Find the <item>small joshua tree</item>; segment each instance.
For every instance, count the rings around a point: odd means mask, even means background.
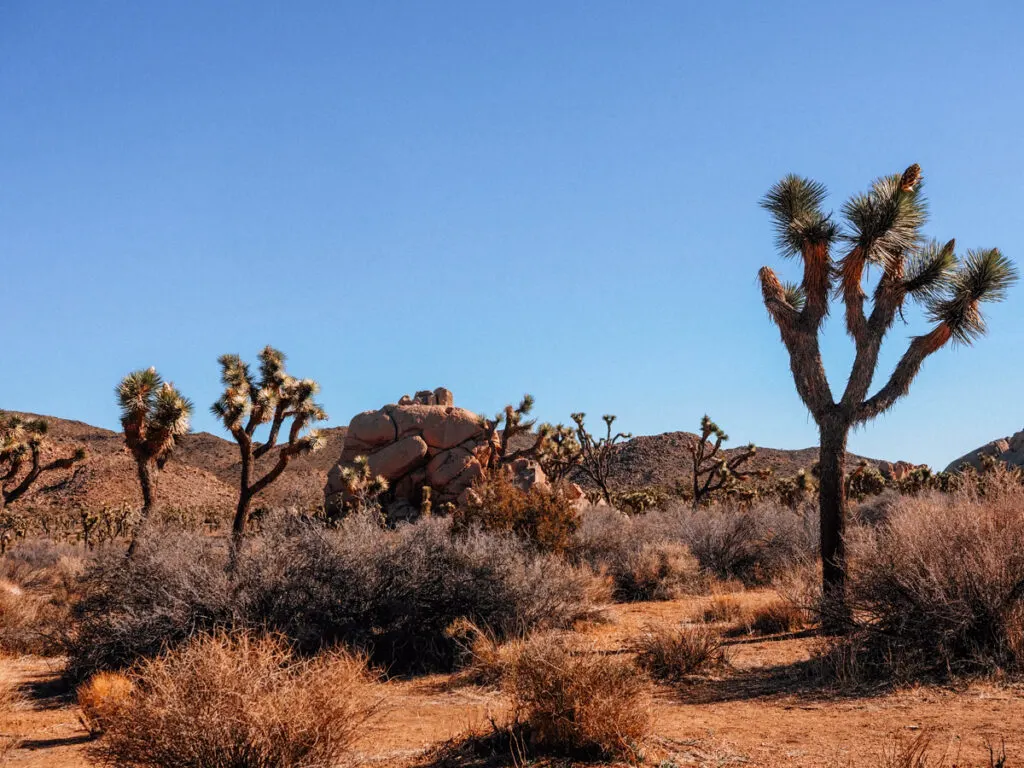
[[[729,439],[725,432],[705,414],[701,421],[701,433],[688,447],[692,462],[692,501],[694,509],[719,490],[731,490],[738,481],[759,473],[752,471],[742,471],[741,466],[755,456],[757,451],[756,447],[752,442],[741,452],[728,459],[723,455],[719,455],[722,443]],[[709,442],[713,437],[714,443]]]
[[[129,545],[128,556],[134,555],[139,535],[155,505],[157,475],[171,456],[177,439],[189,431],[193,404],[176,390],[172,383],[163,381],[154,367],[130,373],[122,379],[116,390],[121,412],[121,421],[125,442],[135,461],[143,499],[141,518]]]
[[[255,379],[248,365],[237,355],[227,354],[219,358],[225,390],[210,411],[223,423],[239,445],[241,457],[240,487],[238,503],[232,529],[233,542],[237,545],[244,534],[252,500],[283,473],[293,457],[318,450],[323,446],[323,437],[314,429],[302,437],[303,430],[312,423],[326,419],[327,415],[313,398],[319,391],[319,385],[312,379],[295,379],[284,370],[285,355],[268,345],[260,353],[260,375]],[[275,464],[259,478],[253,481],[254,464],[276,447],[278,451]],[[267,440],[261,443],[255,439],[256,430],[263,424],[270,424]],[[277,441],[284,424],[290,418],[291,424],[287,431],[287,442],[277,448]]]
[[[615,463],[619,440],[628,440],[633,436],[629,433],[613,433],[613,425],[617,416],[605,414],[602,418],[606,426],[606,433],[604,437],[595,438],[585,427],[585,413],[579,412],[570,415],[576,426],[576,439],[580,447],[579,472],[595,484],[607,504],[612,504],[611,473]]]
[[[346,513],[360,513],[370,511],[380,512],[380,496],[389,490],[389,483],[385,477],[372,474],[367,456],[357,456],[351,466],[345,466],[340,469],[344,490],[340,495],[339,508]],[[426,502],[429,508],[429,485],[424,487]],[[382,523],[384,515],[380,515]]]
[[[25,420],[18,416],[0,411],[0,511],[23,496],[44,473],[67,469],[86,457],[84,449],[78,448],[70,456],[43,463],[48,425],[44,419]]]
[[[546,423],[539,426],[538,431],[544,438],[537,455],[537,459],[548,478],[556,484],[568,478],[579,465],[582,454],[582,450],[574,429],[561,424],[554,425]]]
[[[510,464],[520,458],[532,458],[536,456],[545,438],[543,432],[539,433],[528,447],[513,451],[511,447],[512,440],[519,435],[530,433],[537,421],[525,419],[531,412],[535,402],[532,395],[526,393],[517,408],[507,404],[504,410],[492,419],[481,417],[490,441],[497,439],[498,449],[491,454],[488,469]]]
[[[844,530],[846,511],[844,476],[847,437],[850,429],[883,414],[906,393],[926,358],[950,342],[968,345],[986,332],[980,302],[1002,300],[1017,274],[1012,264],[996,248],[971,251],[958,260],[953,239],[943,245],[924,241],[921,230],[926,220],[926,203],[921,191],[922,168],[915,164],[902,173],[876,179],[869,191],[852,196],[842,208],[845,228],[821,208],[827,192],[823,184],[791,174],[772,187],[761,203],[774,219],[778,247],[784,256],[799,256],[804,266],[801,284],[782,284],[771,269],[763,266],[759,274],[764,302],[788,352],[796,388],[820,431],[819,494],[824,591],[834,610],[833,629],[841,629],[846,620]],[[818,338],[833,295],[842,301],[845,309],[845,326],[855,345],[855,359],[844,391],[837,401],[833,396],[823,367]],[[888,381],[869,397],[883,339],[908,300],[921,302],[932,325],[929,331],[913,338]],[[870,314],[866,313],[864,282],[870,265],[881,272],[874,290]],[[831,250],[838,243],[844,248],[837,259]]]

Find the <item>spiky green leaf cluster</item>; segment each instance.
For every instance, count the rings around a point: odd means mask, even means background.
[[[955,254],[955,240],[950,240],[944,246],[933,240],[912,254],[908,260],[905,269],[903,287],[908,294],[921,301],[926,302],[939,296],[947,289],[955,273],[957,262]]]
[[[773,186],[761,201],[761,206],[772,215],[776,233],[776,242],[783,255],[790,256],[798,254],[807,245],[833,242],[838,233],[838,228],[828,215],[822,211],[821,205],[827,195],[827,190],[824,185],[810,179],[790,174]]]
[[[179,392],[171,382],[165,382],[154,367],[131,372],[123,378],[116,389],[126,443],[135,456],[142,461],[165,460],[173,450],[176,438],[189,433],[190,419],[194,409],[193,403]]]
[[[786,301],[792,308],[798,312],[802,311],[806,304],[806,292],[802,285],[792,282],[783,282],[784,297]]]
[[[927,307],[930,319],[947,327],[956,342],[969,344],[984,334],[987,328],[979,307],[980,302],[1003,301],[1009,288],[1018,278],[1016,267],[997,249],[970,250],[949,279],[945,291],[930,298]]]
[[[313,379],[298,379],[287,374],[284,367],[285,354],[267,345],[259,354],[259,380],[253,377],[249,366],[237,354],[225,354],[218,359],[221,369],[221,377],[224,388],[222,395],[211,407],[211,412],[232,432],[268,423],[277,418],[296,417],[305,423],[327,419],[327,414],[314,399],[320,388]]]
[[[904,182],[906,172],[902,175],[889,175],[876,180],[868,192],[854,195],[843,205],[842,212],[851,230],[843,237],[859,246],[868,262],[887,267],[893,264],[906,253],[916,248],[921,241],[921,228],[927,220],[927,201],[919,189],[920,178],[910,190]]]

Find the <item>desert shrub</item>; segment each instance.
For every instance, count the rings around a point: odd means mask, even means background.
[[[76,697],[80,712],[80,720],[84,728],[93,736],[101,735],[105,730],[111,714],[121,707],[126,706],[133,687],[130,678],[124,674],[113,672],[99,672],[91,677],[76,689]]]
[[[899,507],[902,501],[902,495],[897,491],[890,488],[877,495],[867,497],[854,504],[851,516],[855,522],[866,525],[878,525],[886,521],[892,512]]]
[[[40,540],[24,541],[0,559],[0,649],[9,653],[28,653],[44,655],[61,653],[71,605],[75,597],[77,578],[82,566],[82,559],[71,552],[71,548]]]
[[[594,614],[599,580],[555,556],[539,553],[514,536],[473,531],[454,538],[445,519],[430,519],[389,532],[364,516],[345,520],[337,530],[311,524],[269,525],[246,542],[230,575],[224,543],[197,534],[181,533],[169,537],[157,531],[141,541],[133,559],[119,557],[94,564],[83,577],[81,598],[74,608],[74,631],[68,643],[69,676],[78,682],[99,670],[124,668],[140,658],[151,657],[200,633],[220,628],[268,628],[288,636],[303,653],[339,643],[367,651],[380,663],[406,670],[449,668],[458,646],[444,631],[458,618],[470,619],[502,639],[531,630],[562,627]]]
[[[983,496],[967,489],[951,497],[929,496],[907,497],[880,527],[854,529],[850,540],[849,601],[855,616],[849,637],[829,651],[848,674],[906,677],[1020,670],[1024,664],[1024,491],[1015,485],[998,490],[990,485]]]
[[[182,768],[309,768],[334,766],[347,755],[379,705],[379,694],[361,658],[341,653],[326,653],[310,659],[296,659],[283,639],[242,634],[202,636],[163,656],[143,662],[131,675],[133,690],[123,705],[109,708],[105,714],[105,736],[90,751],[103,764],[128,768],[178,766]]]
[[[705,627],[690,627],[646,626],[639,637],[633,640],[630,646],[635,653],[638,666],[658,680],[679,681],[691,676],[726,666],[727,654],[720,635]]]
[[[683,594],[703,591],[704,583],[696,560],[685,546],[667,536],[654,516],[628,517],[608,506],[586,508],[568,554],[573,561],[588,564],[593,570],[611,577],[614,597],[621,601],[666,600],[673,599]]]
[[[82,594],[72,609],[73,631],[67,643],[68,662],[67,673],[72,680],[81,681],[98,671],[125,668],[140,658],[155,656],[164,649],[184,642],[197,633],[220,626],[245,624],[235,602],[226,570],[227,558],[224,544],[198,534],[157,530],[153,525],[147,537],[139,539],[139,548],[130,560],[122,554],[95,561],[83,575],[80,588]]]
[[[574,653],[552,636],[540,636],[524,644],[503,679],[502,687],[512,698],[514,727],[521,729],[531,745],[542,751],[581,756],[635,758],[651,727],[648,682],[626,658],[609,657],[593,650]]]
[[[496,470],[487,474],[475,484],[468,500],[452,513],[452,530],[459,534],[475,529],[496,532],[512,533],[530,542],[542,551],[561,552],[566,549],[579,523],[579,514],[573,503],[557,486],[549,489],[536,486],[525,491],[516,486],[506,471]]]
[[[452,537],[448,520],[433,518],[387,532],[365,517],[351,517],[337,531],[305,527],[288,535],[267,535],[239,562],[241,598],[251,619],[284,632],[306,650],[339,641],[370,651],[376,661],[405,670],[451,668],[456,656],[457,642],[445,632],[457,619],[466,619],[490,631],[500,640],[530,631],[570,626],[574,621],[594,614],[595,577],[550,554],[539,553],[515,536],[474,530]]]
[[[748,507],[725,505],[691,510],[678,508],[673,510],[670,522],[680,540],[688,546],[703,570],[721,579],[737,578],[749,585],[764,584],[815,552],[817,536],[815,519],[785,507],[770,503],[764,503]]]
[[[446,634],[456,640],[458,647],[458,681],[479,686],[498,687],[510,671],[516,659],[522,651],[525,644],[532,641],[530,636],[519,635],[510,638],[500,639],[490,630],[480,627],[468,620],[460,619],[448,628]]]

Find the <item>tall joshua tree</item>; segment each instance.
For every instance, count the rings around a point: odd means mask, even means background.
[[[785,257],[799,256],[804,266],[801,284],[782,284],[772,270],[764,266],[759,273],[764,302],[789,354],[796,389],[820,429],[819,492],[824,591],[835,609],[835,628],[840,628],[846,616],[844,527],[846,508],[844,481],[846,444],[849,430],[884,413],[907,391],[925,359],[948,343],[972,344],[987,329],[979,308],[980,302],[1002,300],[1016,277],[1016,269],[996,248],[968,251],[962,259],[955,256],[955,240],[942,244],[924,240],[921,231],[927,217],[926,201],[921,192],[922,169],[914,163],[902,173],[878,178],[867,192],[854,195],[842,206],[843,225],[822,209],[827,189],[820,183],[791,174],[772,187],[761,203],[774,219],[778,248]],[[855,359],[845,388],[838,400],[833,397],[822,362],[818,338],[833,296],[844,304],[846,329],[855,344]],[[908,300],[922,304],[932,328],[924,334],[914,337],[886,383],[869,396],[882,342]],[[879,269],[869,313],[865,307],[867,270],[871,265]]]
[[[210,409],[219,418],[240,446],[241,462],[239,499],[233,524],[233,540],[237,546],[244,534],[252,499],[282,474],[293,457],[321,449],[323,441],[320,433],[313,429],[303,437],[302,431],[313,422],[326,419],[327,415],[313,398],[319,391],[319,385],[312,379],[297,379],[289,375],[284,368],[285,354],[267,345],[259,354],[260,364],[259,379],[254,377],[248,365],[237,355],[228,354],[219,357],[225,391]],[[259,478],[252,479],[256,461],[278,447],[276,463]],[[255,438],[256,429],[265,424],[270,424],[267,440],[259,443]],[[277,446],[278,438],[284,424],[290,419],[291,423],[287,430],[287,442]]]
[[[45,451],[48,423],[43,419],[26,420],[18,416],[0,411],[0,510],[22,497],[44,473],[69,468],[86,457],[85,449],[77,448],[71,456],[60,458],[44,463],[42,458]]]
[[[121,421],[126,445],[135,460],[143,499],[141,518],[128,549],[129,557],[135,553],[139,536],[155,504],[157,474],[164,466],[172,454],[177,438],[189,432],[193,403],[181,395],[172,383],[163,381],[156,369],[151,367],[130,373],[122,379],[116,390],[121,412]]]

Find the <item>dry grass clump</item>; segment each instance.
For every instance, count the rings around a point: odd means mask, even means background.
[[[771,635],[798,631],[803,629],[811,623],[810,616],[806,610],[786,599],[778,598],[750,610],[749,615],[745,618],[746,624],[746,630],[749,634],[764,635]]]
[[[572,652],[551,636],[541,636],[523,644],[504,677],[502,687],[511,697],[513,704],[513,729],[521,733],[529,746],[543,752],[582,757],[637,759],[652,726],[648,681],[626,658],[606,656],[592,649],[582,652]]]
[[[614,599],[624,602],[674,599],[684,594],[700,593],[707,587],[697,562],[685,545],[667,536],[656,515],[629,517],[609,507],[590,507],[584,511],[579,529],[576,533],[569,554],[575,562],[584,563],[612,580]]]
[[[913,737],[900,733],[891,735],[882,748],[880,758],[877,764],[882,768],[959,768],[968,765],[961,761],[959,747],[952,756],[949,744],[940,751],[935,747],[933,731],[926,729],[918,732]],[[990,742],[988,746],[988,768],[1005,768],[1007,759],[1004,743],[998,751]]]
[[[747,603],[734,593],[717,593],[712,595],[703,602],[701,617],[704,622],[713,623],[733,623],[748,624],[751,612]]]
[[[630,647],[635,652],[638,666],[656,679],[670,681],[680,681],[689,677],[725,667],[728,663],[727,652],[720,635],[706,627],[700,626],[689,627],[650,626],[644,627],[641,635],[633,640]]]
[[[460,650],[458,681],[470,684],[497,688],[508,673],[527,639],[520,637],[516,637],[503,641],[492,632],[465,619],[459,619],[448,628],[445,634],[456,640]]]
[[[877,529],[857,528],[850,543],[849,597],[855,619],[848,637],[831,647],[824,658],[842,676],[908,679],[1006,671],[1012,673],[1024,670],[1024,490],[1014,482],[1000,486],[991,478],[983,497],[971,489],[950,497],[930,496],[908,497]]]
[[[340,653],[326,653],[311,659],[296,659],[283,639],[244,634],[203,636],[163,656],[143,662],[131,675],[133,690],[123,704],[104,711],[105,736],[89,751],[101,764],[127,768],[166,768],[315,768],[333,766],[346,757],[381,703],[379,694],[362,658]]]
[[[72,602],[76,597],[77,579],[81,569],[81,558],[67,554],[67,548],[44,541],[24,542],[0,558],[0,650],[15,654],[53,655],[61,652]]]
[[[85,729],[94,737],[103,733],[110,716],[120,708],[126,706],[133,689],[132,681],[127,675],[113,672],[98,672],[77,688],[76,697],[80,712],[79,719]]]

